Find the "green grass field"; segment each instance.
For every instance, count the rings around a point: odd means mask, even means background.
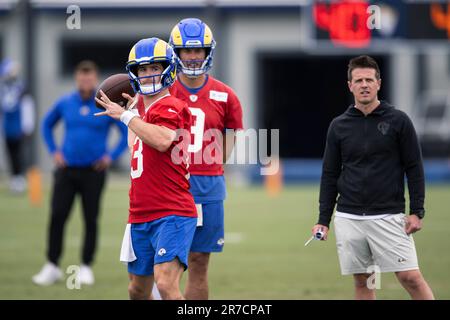
[[[287,186],[279,197],[269,198],[262,188],[229,189],[226,204],[226,243],[224,253],[213,255],[210,267],[210,298],[216,299],[353,299],[352,278],[340,276],[333,232],[328,242],[313,242],[307,247],[303,246],[310,234],[310,230],[317,217],[318,186]],[[95,286],[68,290],[64,281],[50,287],[37,287],[31,281],[31,276],[38,272],[44,262],[46,231],[49,216],[48,207],[48,187],[42,207],[31,208],[26,197],[11,197],[4,187],[0,188],[0,299],[128,299],[126,267],[118,261],[119,252],[127,216],[128,180],[120,178],[110,179],[104,197],[100,225],[99,247],[94,267],[96,282]],[[422,271],[438,299],[450,299],[450,234],[448,230],[450,223],[450,185],[445,186],[428,186],[427,191],[426,206],[428,215],[422,231],[415,235],[416,246]],[[64,272],[69,265],[80,264],[80,248],[82,235],[80,206],[77,202],[66,228],[65,249],[61,265]],[[376,292],[379,299],[408,299],[406,292],[400,287],[393,274],[382,274],[381,289]]]

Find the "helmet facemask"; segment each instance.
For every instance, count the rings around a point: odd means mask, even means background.
[[[213,56],[215,44],[214,46],[214,42],[211,47],[201,47],[205,49],[206,58],[203,60],[181,60],[180,55],[180,51],[181,47],[175,49],[179,71],[185,75],[189,78],[196,78],[208,72],[213,65]],[[189,65],[195,63],[201,65],[198,67],[190,67]],[[185,46],[185,49],[195,48],[193,47]]]
[[[168,76],[167,76],[170,72],[171,66],[166,59],[162,61],[151,61],[153,62],[146,61],[131,65],[127,66],[128,72],[130,76],[130,82],[135,92],[144,95],[154,95],[158,93],[171,84],[167,82]],[[154,63],[161,63],[164,69],[162,73],[153,75],[147,76],[138,77],[138,66],[143,65],[153,64]],[[152,81],[144,81],[148,83],[141,83],[145,79],[149,79]]]

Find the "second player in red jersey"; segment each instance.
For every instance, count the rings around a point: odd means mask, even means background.
[[[190,267],[184,295],[188,299],[208,299],[209,294],[208,283],[208,269],[211,252],[222,252],[225,243],[224,222],[224,201],[226,197],[226,187],[223,166],[234,147],[235,131],[243,129],[241,104],[232,89],[223,83],[215,79],[207,73],[212,65],[214,51],[216,43],[209,27],[199,19],[189,18],[179,22],[172,30],[169,42],[174,49],[178,62],[178,75],[177,80],[170,90],[172,95],[186,102],[193,116],[193,124],[191,128],[191,143],[188,149],[190,153],[191,192],[197,205],[198,219],[197,226],[190,250],[189,259]]]
[[[171,95],[187,102],[193,117],[192,127],[189,129],[191,133],[191,143],[189,147],[190,157],[189,171],[191,175],[218,176],[224,174],[223,165],[223,150],[222,145],[212,148],[207,148],[210,144],[215,143],[215,139],[214,132],[220,132],[223,136],[226,129],[231,129],[236,130],[243,129],[242,116],[242,108],[239,100],[233,90],[225,84],[209,75],[205,75],[205,82],[200,89],[194,90],[185,86],[179,79],[169,90]],[[144,108],[142,97],[138,103],[138,108],[141,114]],[[213,160],[209,151],[213,150],[219,154],[213,154]]]
[[[194,119],[191,129],[191,144],[188,151],[192,152],[189,170],[192,175],[202,175],[215,176],[224,174],[222,162],[223,162],[222,145],[218,145],[218,148],[209,148],[220,153],[213,156],[219,161],[208,161],[209,156],[207,146],[213,142],[211,138],[215,134],[207,135],[208,131],[212,129],[224,134],[226,129],[243,129],[241,104],[233,90],[228,86],[209,75],[205,75],[206,80],[202,87],[195,93],[192,89],[185,86],[179,79],[170,89],[171,94],[182,100],[187,102]]]

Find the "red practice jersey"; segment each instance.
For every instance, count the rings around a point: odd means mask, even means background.
[[[131,160],[131,187],[129,193],[130,200],[129,223],[140,223],[152,221],[167,216],[174,215],[192,217],[196,217],[197,213],[193,198],[190,192],[189,175],[186,162],[172,162],[172,150],[178,141],[174,142],[166,152],[161,152],[145,144],[139,137],[135,138]],[[181,129],[190,130],[192,122],[191,114],[186,103],[172,96],[168,95],[156,101],[145,111],[142,104],[138,107],[142,121],[156,125],[164,126],[173,130]]]
[[[191,152],[191,158],[189,170],[192,175],[198,175],[217,176],[223,174],[222,156],[223,144],[216,143],[216,148],[211,148],[211,144],[217,141],[212,135],[208,133],[210,129],[216,129],[222,134],[228,129],[243,129],[242,112],[242,108],[239,100],[233,90],[223,83],[209,75],[207,81],[201,89],[194,94],[189,91],[178,79],[170,89],[172,95],[186,102],[188,105],[193,117],[193,124],[191,128],[191,143],[188,150]],[[211,161],[210,153],[213,158],[220,161]]]

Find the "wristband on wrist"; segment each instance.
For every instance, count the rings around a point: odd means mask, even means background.
[[[139,116],[139,112],[137,108],[133,108],[126,110],[129,111]]]
[[[121,114],[120,119],[120,121],[126,125],[127,126],[128,126],[131,119],[138,116],[138,115],[131,111],[125,111]]]

